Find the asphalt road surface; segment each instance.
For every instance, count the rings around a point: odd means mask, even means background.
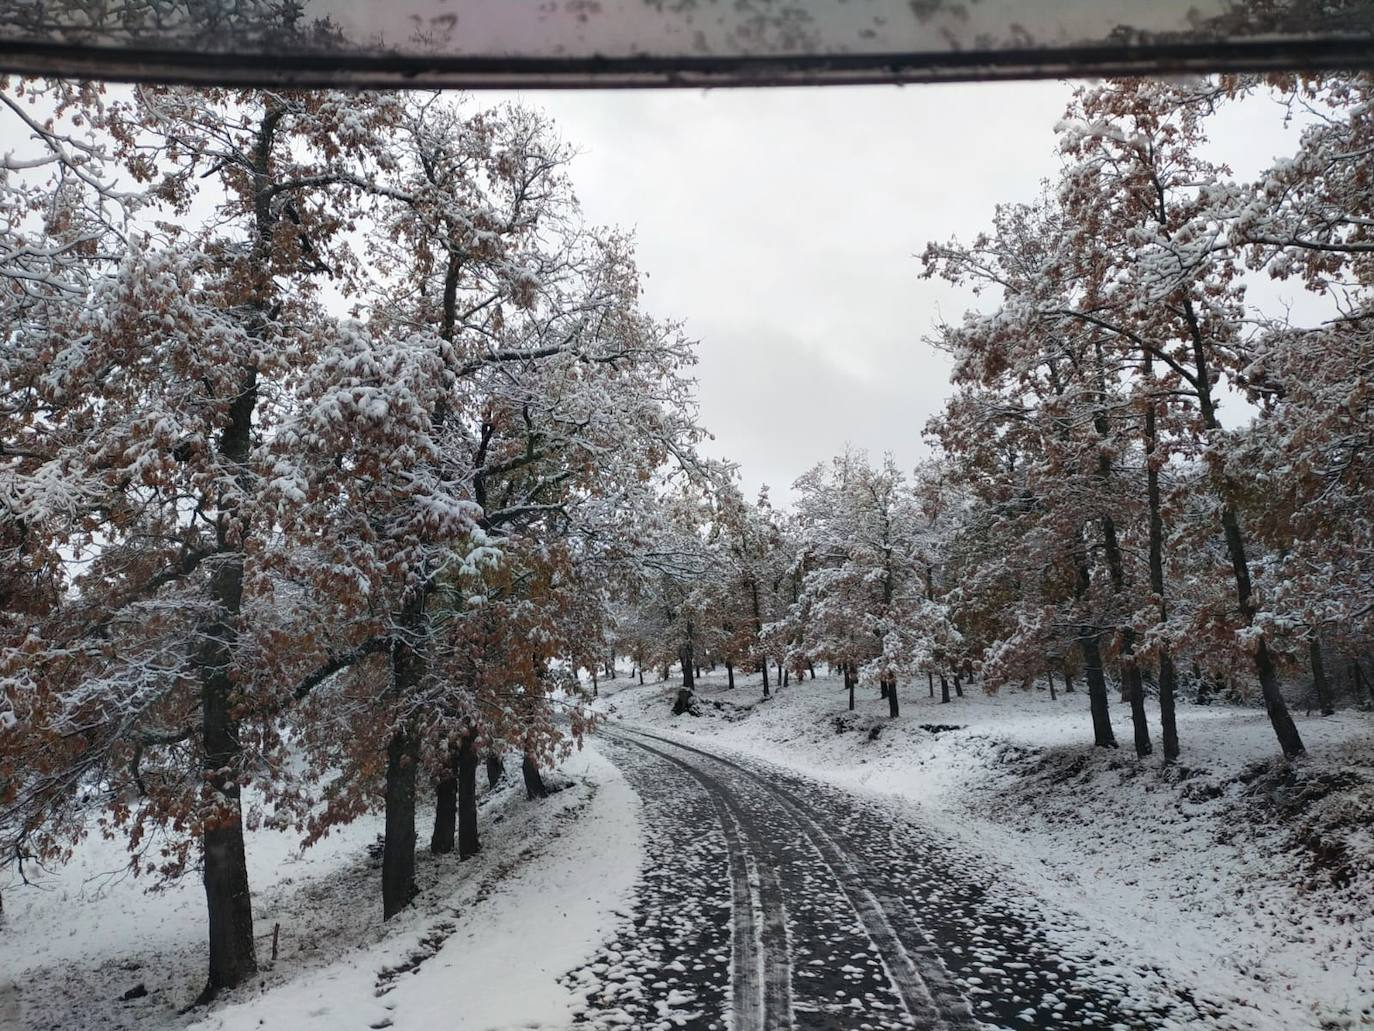
[[[760,762],[713,752],[618,724],[601,728],[604,749],[643,799],[646,863],[629,918],[619,936],[570,981],[589,995],[581,1020],[589,1027],[674,1028],[749,1031],[790,1029],[1155,1028],[1170,1017],[1186,1026],[1199,1019],[1186,993],[1163,1009],[1154,990],[1149,1004],[1131,996],[1150,970],[1131,970],[1117,954],[1068,960],[1005,894],[989,890],[995,873],[936,832],[873,801]]]

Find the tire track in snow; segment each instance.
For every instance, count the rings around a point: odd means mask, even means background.
[[[995,891],[996,870],[990,883],[958,873],[971,858],[958,841],[943,838],[879,802],[754,758],[738,761],[622,723],[628,731],[700,756],[733,770],[777,798],[779,809],[788,803],[821,823],[867,884],[950,1026],[1040,1031],[1047,1027],[1148,1031],[1163,1026],[1247,1027],[1243,1015],[1235,1022],[1215,1006],[1200,1006],[1189,992],[1169,984],[1159,969],[1122,960],[1122,944],[1102,937],[1097,947],[1071,945],[1067,951],[1037,921],[1076,926],[1073,915],[1044,910],[1033,900]]]
[[[631,903],[613,935],[584,964],[564,975],[563,984],[587,1001],[574,1009],[574,1026],[596,1031],[727,1031],[730,1025],[732,930],[735,908],[729,871],[730,855],[717,804],[698,779],[679,766],[628,743],[609,738],[605,753],[620,767],[641,800],[644,861]]]
[[[791,961],[786,928],[786,914],[776,870],[758,861],[757,849],[762,845],[761,835],[724,786],[689,762],[628,736],[612,735],[681,768],[698,781],[715,802],[728,848],[734,910],[732,928],[732,1031],[789,1031],[794,1026],[791,993]]]
[[[759,785],[790,815],[838,885],[878,951],[888,977],[900,997],[914,1027],[967,1031],[977,1027],[968,1005],[953,984],[926,936],[920,933],[917,955],[922,961],[920,969],[896,928],[888,912],[897,913],[899,926],[908,931],[907,941],[913,941],[916,923],[907,906],[898,910],[890,897],[885,905],[870,889],[856,863],[789,792],[775,786],[747,768],[712,753],[636,729],[617,727],[614,735],[690,769],[712,792],[729,793],[720,783],[688,764],[638,740],[642,737],[697,755],[723,766]],[[791,1028],[792,1024],[771,1025]]]

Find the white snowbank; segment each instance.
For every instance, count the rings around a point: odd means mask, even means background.
[[[205,1031],[253,1031],[265,1027],[328,1031],[343,1026],[387,1026],[418,1031],[455,1026],[470,1031],[569,1026],[574,1005],[584,1001],[559,982],[560,977],[588,958],[611,933],[617,910],[625,908],[640,866],[638,800],[620,773],[591,746],[564,764],[563,773],[594,788],[583,812],[574,812],[563,791],[540,804],[522,806],[525,814],[562,805],[549,840],[528,860],[509,867],[531,829],[491,835],[477,861],[502,879],[468,877],[461,893],[446,902],[454,910],[438,927],[447,935],[441,946],[414,971],[401,974],[390,992],[376,996],[377,971],[404,962],[434,925],[389,939],[380,946],[359,951],[326,968],[219,1011],[197,1027]]]
[[[275,1028],[298,1031],[378,1024],[417,1031],[438,1027],[486,1029],[566,1026],[579,1002],[557,979],[587,960],[610,934],[632,891],[641,863],[638,800],[617,770],[591,745],[565,763],[556,779],[572,778],[569,787],[540,802],[526,802],[518,779],[484,797],[480,817],[483,851],[471,861],[431,856],[423,847],[430,814],[420,813],[419,896],[413,906],[384,925],[380,912],[380,874],[368,853],[383,825],[376,815],[357,821],[301,854],[292,835],[259,830],[247,841],[261,977],[208,1009],[177,1015],[204,985],[204,895],[194,874],[164,892],[146,894],[142,883],[121,874],[126,859],[118,843],[92,839],[80,845],[70,864],[44,875],[35,887],[9,887],[0,937],[0,1028],[196,1028],[202,1031]],[[119,995],[142,982],[149,996],[121,1004]],[[273,925],[281,924],[278,962],[268,962]]]

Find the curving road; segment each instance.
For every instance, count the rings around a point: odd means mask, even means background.
[[[677,1028],[745,1031],[803,1029],[1155,1028],[1170,1017],[1185,1023],[1197,1015],[1184,995],[1166,1010],[1133,1001],[1129,985],[1145,973],[1120,967],[1113,956],[1074,961],[1060,954],[1041,931],[989,889],[990,876],[955,844],[871,801],[755,760],[720,754],[621,724],[603,728],[605,753],[620,767],[644,802],[646,869],[621,933],[587,967],[568,976],[589,1000],[579,1019],[588,1027]]]

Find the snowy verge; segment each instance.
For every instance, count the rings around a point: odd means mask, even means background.
[[[698,688],[700,716],[672,716],[673,684],[603,690],[603,714],[760,757],[843,787],[881,796],[1006,870],[999,894],[1068,916],[1051,927],[1070,949],[1111,938],[1130,951],[1123,959],[1156,965],[1166,979],[1224,1002],[1244,1027],[1267,1028],[1374,1026],[1374,788],[1374,717],[1351,711],[1329,718],[1297,716],[1310,754],[1295,765],[1282,762],[1263,711],[1242,708],[1184,706],[1179,715],[1182,760],[1170,768],[1156,756],[1139,763],[1130,749],[1128,710],[1111,706],[1124,749],[1114,752],[1091,748],[1086,696],[1080,692],[1051,701],[1044,690],[987,697],[974,689],[945,705],[928,697],[925,683],[901,685],[902,716],[891,721],[873,689],[860,688],[857,712],[848,712],[842,685],[830,677],[787,686],[765,702],[753,681],[731,690],[710,676]]]
[[[161,894],[145,895],[141,885],[101,872],[118,868],[120,857],[112,843],[85,842],[71,864],[50,875],[44,890],[8,894],[0,966],[0,1026],[26,1028],[196,1028],[200,1031],[366,1027],[491,1029],[568,1026],[580,1001],[557,979],[587,959],[611,933],[639,872],[638,800],[619,772],[592,747],[586,747],[549,780],[567,786],[542,802],[527,802],[516,782],[483,796],[480,820],[483,851],[470,861],[418,852],[421,894],[410,909],[383,924],[374,846],[380,819],[361,820],[301,854],[286,835],[255,833],[248,842],[261,973],[254,983],[224,995],[211,1009],[177,1014],[203,985],[203,895],[194,877]],[[149,995],[123,1003],[118,996],[141,982]],[[280,925],[278,960],[268,961],[273,925]],[[427,828],[429,813],[420,813],[420,829]]]

